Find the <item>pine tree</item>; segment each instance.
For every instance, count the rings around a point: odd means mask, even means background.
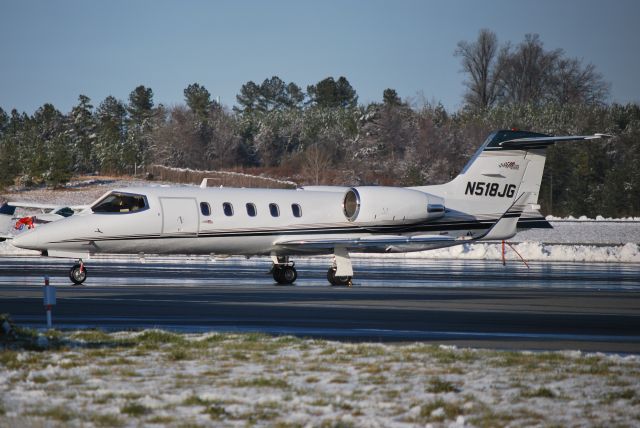
[[[255,83],[253,81],[249,81],[241,87],[240,93],[236,97],[237,101],[241,108],[234,107],[234,111],[238,112],[251,113],[258,110],[258,106],[260,97],[261,90],[259,86]]]
[[[96,111],[96,115],[98,123],[96,139],[96,152],[98,162],[103,172],[122,172],[126,165],[123,159],[124,147],[125,147],[127,131],[127,112],[124,104],[112,96],[108,96],[100,105]]]
[[[97,167],[97,163],[94,151],[94,146],[96,138],[96,122],[92,111],[93,107],[90,102],[90,98],[81,94],[78,98],[78,104],[72,108],[70,115],[70,127],[69,131],[73,148],[73,169],[78,172],[86,173],[95,171]]]
[[[319,107],[334,108],[356,108],[358,98],[355,91],[346,78],[341,76],[336,82],[332,77],[328,77],[319,82],[315,85],[311,85],[307,87],[307,92],[311,103]]]
[[[192,83],[184,91],[185,100],[189,108],[196,116],[202,120],[206,118],[209,111],[213,108],[215,103],[211,101],[211,96],[209,92],[205,87],[200,85],[197,83]]]
[[[396,91],[393,89],[388,88],[383,91],[383,101],[384,105],[389,107],[402,105],[402,102]]]
[[[153,90],[142,85],[135,88],[129,95],[129,104],[127,107],[129,117],[126,141],[122,153],[122,160],[126,168],[133,168],[147,163],[147,151],[150,144],[149,140],[152,127],[153,105]]]
[[[13,184],[15,178],[19,171],[18,154],[15,142],[15,124],[12,124],[10,118],[2,108],[0,108],[0,188]]]

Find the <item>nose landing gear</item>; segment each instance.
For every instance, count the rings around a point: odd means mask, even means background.
[[[77,263],[73,265],[69,272],[69,277],[72,282],[76,285],[80,285],[86,280],[87,276],[87,270],[82,260],[83,259],[79,259]]]

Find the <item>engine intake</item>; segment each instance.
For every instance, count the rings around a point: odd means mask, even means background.
[[[349,189],[345,194],[343,200],[343,212],[348,221],[363,224],[380,224],[408,224],[435,219],[444,216],[445,207],[443,198],[415,190],[392,187],[362,186]]]

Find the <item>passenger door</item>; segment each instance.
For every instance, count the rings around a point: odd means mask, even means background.
[[[162,234],[176,234],[187,235],[191,234],[196,235],[198,231],[199,216],[197,206],[197,202],[195,198],[161,197],[160,201],[162,209],[163,221]]]

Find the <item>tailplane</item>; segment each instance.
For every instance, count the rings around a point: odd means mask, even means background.
[[[554,136],[526,131],[510,130],[493,131],[456,178],[445,184],[433,186],[422,186],[414,189],[444,197],[448,209],[460,210],[470,214],[495,218],[504,214],[520,196],[527,193],[527,206],[524,211],[537,211],[537,205],[546,157],[546,148],[558,142],[599,139],[610,136],[603,134],[596,134],[588,136]]]

